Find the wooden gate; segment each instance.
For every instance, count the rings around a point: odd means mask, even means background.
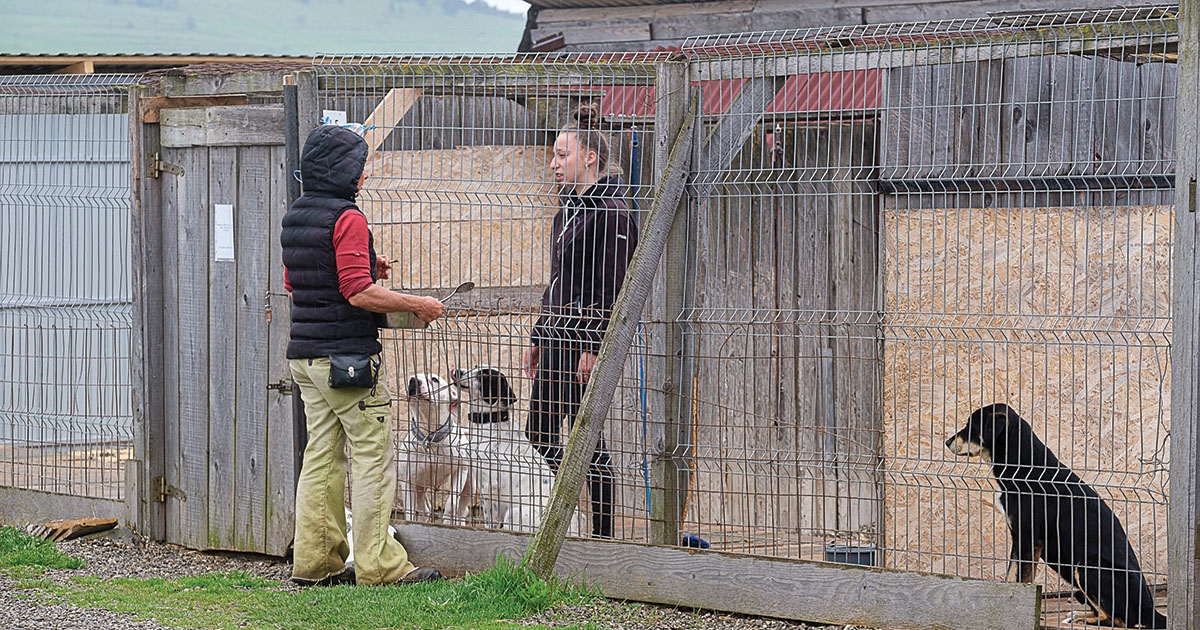
[[[152,537],[196,549],[226,549],[283,555],[292,540],[294,481],[291,381],[284,353],[288,331],[288,299],[283,286],[278,230],[287,205],[284,166],[284,113],[281,106],[248,105],[172,108],[172,99],[142,95],[141,118],[134,124],[135,152],[135,262],[139,321],[134,361],[144,390],[139,401],[145,435],[142,457],[142,520]],[[147,116],[149,99],[163,107]]]

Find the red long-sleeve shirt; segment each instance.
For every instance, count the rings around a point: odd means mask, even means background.
[[[365,217],[360,211],[345,211],[339,218],[335,225],[333,238],[339,282],[339,291],[348,300],[354,295],[364,290],[372,284],[371,267],[376,261],[369,260],[369,228]],[[285,266],[284,284],[287,292],[293,291]]]

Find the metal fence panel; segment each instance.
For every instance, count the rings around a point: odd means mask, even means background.
[[[8,486],[99,498],[121,498],[124,481],[124,461],[132,456],[133,439],[130,368],[131,314],[127,98],[122,88],[135,77],[98,75],[85,77],[6,77],[0,80],[0,268],[6,270],[0,283],[0,418],[0,483]]]

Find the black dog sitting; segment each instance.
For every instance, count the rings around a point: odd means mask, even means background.
[[[992,472],[1000,488],[1000,502],[1008,521],[1012,540],[1008,580],[1032,582],[1034,564],[1039,557],[1077,590],[1074,597],[1091,608],[1086,622],[1129,627],[1167,628],[1165,616],[1155,610],[1154,600],[1122,524],[1096,492],[1056,458],[1022,418],[1005,404],[993,404],[974,411],[964,428],[945,442],[947,447],[959,456],[979,456],[992,464]]]

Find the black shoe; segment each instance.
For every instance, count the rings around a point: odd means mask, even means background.
[[[314,581],[294,577],[290,580],[296,584],[307,587],[318,586],[333,586],[341,584],[355,584],[356,580],[354,568],[349,567],[339,573],[329,576],[323,579]]]
[[[430,568],[415,568],[395,583],[400,584],[413,584],[440,580],[444,579],[442,575],[438,570]]]

